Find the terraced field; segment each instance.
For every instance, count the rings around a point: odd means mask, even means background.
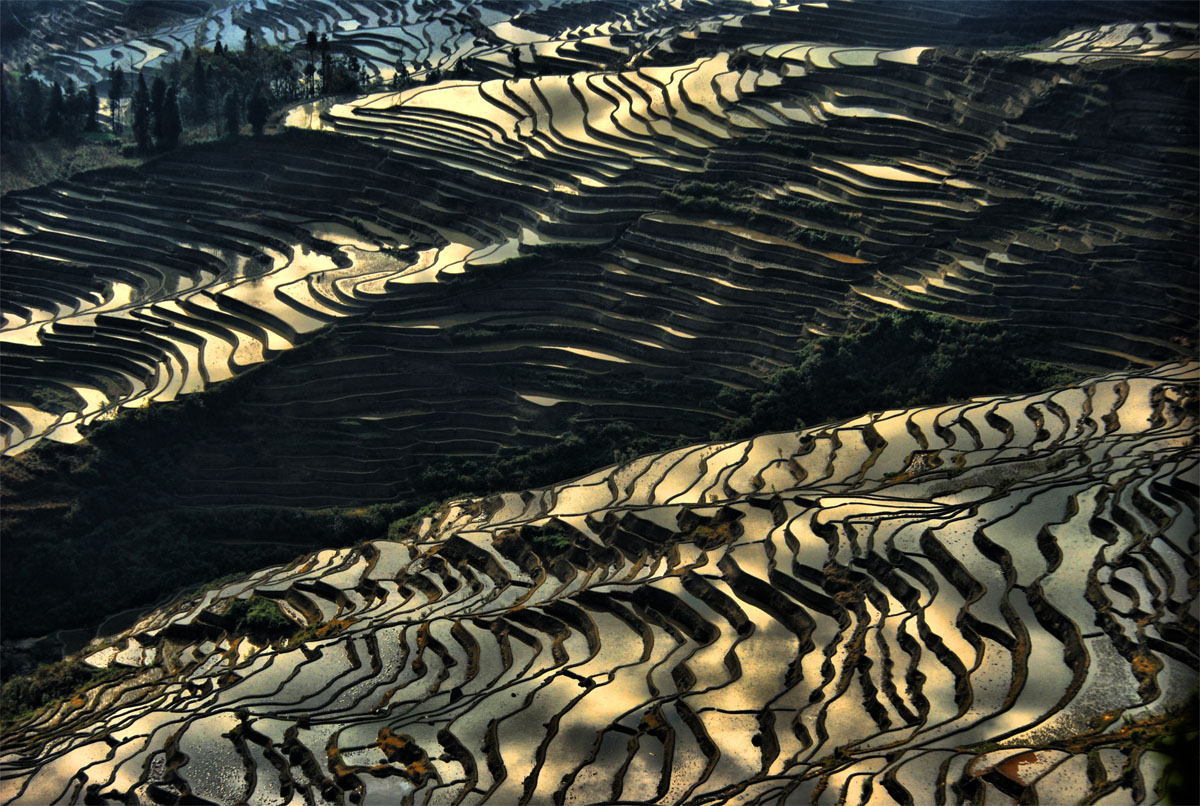
[[[1138,727],[1162,721],[1196,683],[1197,364],[1105,376],[1062,390],[870,415],[824,427],[652,454],[555,487],[456,502],[425,518],[405,538],[319,552],[155,611],[86,659],[91,665],[129,667],[127,675],[19,724],[6,748],[3,793],[7,803],[152,802],[555,803],[844,803],[1159,802],[1165,757],[1138,738]],[[224,612],[251,595],[269,600],[306,631],[288,644],[236,633]]]
[[[315,98],[280,112],[268,136],[186,145],[131,168],[97,170],[0,198],[0,382],[4,662],[51,646],[89,683],[20,709],[1,713],[0,803],[52,803],[1168,803],[1200,665],[1197,617],[1197,363],[1200,46],[1193,2],[773,2],[769,0],[404,0],[187,0],[147,4],[86,0],[49,15],[3,8],[3,59],[51,80],[102,81],[111,66],[160,71],[187,48],[239,47],[246,33],[311,62],[309,30],[366,66],[368,95]]]
[[[985,25],[985,5],[935,13],[916,31],[886,5],[861,5],[885,46],[865,46],[847,32],[841,3],[837,9],[781,6],[675,25],[616,71],[560,73],[533,58],[521,78],[466,78],[292,111],[287,123],[347,137],[322,141],[291,137],[167,156],[136,172],[97,173],[3,199],[3,434],[8,453],[24,451],[46,435],[68,441],[120,408],[174,400],[278,355],[320,332],[336,332],[337,353],[266,371],[242,409],[247,428],[305,433],[304,443],[243,468],[214,440],[186,493],[195,502],[289,503],[385,500],[412,490],[414,476],[431,456],[491,457],[537,445],[568,430],[568,420],[631,419],[650,432],[703,438],[730,414],[712,406],[680,406],[679,398],[710,401],[723,389],[756,388],[815,334],[839,333],[888,309],[917,309],[999,324],[1028,337],[1027,357],[1090,370],[1159,362],[1192,353],[1196,304],[1195,25],[1156,24],[1086,27],[1017,50],[927,46]],[[605,26],[575,26],[562,35],[572,42],[657,20],[644,9]],[[854,46],[797,44],[803,30],[841,38]],[[330,455],[322,444],[358,444],[357,458]],[[1071,4],[1072,14],[1089,19],[1111,5]],[[1027,24],[1060,31],[1064,10]],[[682,377],[691,385],[686,395],[666,384]],[[553,8],[526,20],[537,31]]]

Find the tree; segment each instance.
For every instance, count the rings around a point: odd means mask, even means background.
[[[310,96],[314,95],[316,91],[314,77],[316,73],[316,69],[313,63],[309,62],[305,67],[304,72],[306,79],[305,85],[307,94]]]
[[[210,94],[206,70],[202,60],[198,57],[195,61],[191,79],[192,113],[194,123],[201,124],[209,118],[209,98]]]
[[[163,109],[167,87],[161,75],[155,77],[151,85],[150,94],[150,108],[151,130],[156,141],[161,141],[163,137],[162,121]]]
[[[253,128],[255,136],[262,136],[263,128],[267,119],[269,108],[267,100],[263,95],[261,82],[257,82],[248,104],[247,111],[247,119]]]
[[[333,94],[356,93],[360,90],[359,74],[357,70],[358,64],[355,58],[339,54],[338,56],[328,59],[328,64],[323,66],[323,75],[322,90],[323,94]]]
[[[392,78],[392,90],[399,90],[405,87],[409,84],[409,76],[407,67],[403,59],[401,58],[395,62],[395,71]]]
[[[30,139],[36,139],[41,136],[44,117],[44,103],[41,83],[31,76],[31,71],[27,70],[25,77],[22,81],[22,96],[21,100],[22,116],[26,127],[25,136]]]
[[[283,49],[260,46],[257,64],[257,75],[263,83],[263,93],[268,102],[273,103],[300,97],[300,74],[296,62]]]
[[[144,79],[144,74],[139,73],[137,84],[132,100],[133,129],[135,138],[139,151],[144,154],[150,152],[151,119],[150,94]]]
[[[77,142],[87,128],[88,118],[88,97],[86,91],[78,87],[72,79],[68,77],[64,85],[63,92],[65,113],[64,118],[63,133],[71,142]]]
[[[174,148],[178,143],[178,139],[182,131],[182,122],[178,103],[176,86],[172,84],[165,94],[162,112],[162,135],[159,148],[168,149]]]
[[[329,82],[332,70],[331,48],[327,34],[322,34],[320,39],[321,65],[320,71],[323,93],[329,93]]]
[[[43,129],[47,137],[55,137],[62,133],[66,119],[66,110],[62,87],[56,82],[52,85],[46,109],[46,115]]]
[[[85,108],[86,116],[85,131],[92,132],[98,130],[98,94],[95,84],[89,84],[87,90]]]
[[[314,65],[314,61],[319,44],[315,29],[308,31],[306,38],[305,47],[308,52],[308,62],[302,71],[306,79],[305,88],[307,95],[311,96],[316,93],[313,84],[313,77],[316,72]]]
[[[0,139],[17,139],[17,110],[12,100],[7,74],[0,70]]]
[[[122,131],[121,120],[121,103],[124,93],[124,73],[120,67],[115,65],[110,71],[110,81],[108,94],[113,133],[118,134]]]
[[[239,110],[240,104],[236,90],[231,90],[225,95],[224,106],[225,127],[228,138],[236,138],[238,134],[240,126]]]

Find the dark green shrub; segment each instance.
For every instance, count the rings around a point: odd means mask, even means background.
[[[276,634],[289,633],[295,630],[296,624],[284,615],[275,602],[259,596],[253,596],[247,599],[237,599],[231,603],[225,614],[227,622],[231,624],[231,631],[236,634]]]

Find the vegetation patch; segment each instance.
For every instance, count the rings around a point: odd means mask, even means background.
[[[77,394],[67,386],[37,386],[30,392],[30,402],[39,409],[52,414],[61,415],[69,412],[82,410],[87,403]]]
[[[225,614],[229,632],[236,635],[248,635],[270,640],[283,639],[287,646],[295,646],[308,641],[328,638],[340,634],[354,622],[350,619],[335,619],[305,626],[299,626],[284,614],[275,601],[255,595],[245,599],[236,599],[231,602]]]
[[[593,256],[605,248],[605,244],[599,243],[561,241],[563,242],[540,243],[522,247],[521,253],[530,257],[550,259],[554,258],[587,257]]]
[[[844,252],[855,252],[861,245],[862,239],[858,236],[836,233],[814,228],[800,227],[790,233],[793,239],[815,248],[840,250]]]
[[[645,453],[669,449],[688,442],[686,438],[648,435],[633,423],[618,421],[601,424],[573,422],[569,433],[563,438],[514,455],[486,460],[443,460],[429,464],[422,471],[417,481],[419,488],[431,497],[445,498],[455,494],[482,494],[493,491],[518,490],[557,482],[580,475],[608,461],[619,462]]]
[[[431,517],[440,509],[445,506],[445,502],[431,501],[409,515],[391,522],[387,529],[387,539],[395,541],[401,540],[407,537],[413,535],[423,519],[427,517]]]
[[[717,395],[717,404],[737,416],[713,434],[716,439],[744,438],[763,432],[792,430],[842,417],[849,413],[913,407],[995,393],[1037,390],[1078,380],[1083,375],[1020,358],[1023,339],[994,324],[974,324],[942,316],[913,312],[899,312],[868,321],[847,336],[818,338],[801,346],[792,366],[771,375],[762,391],[726,390]]]
[[[861,216],[861,213],[856,213],[829,202],[803,198],[784,198],[775,203],[780,210],[791,213],[796,213],[815,220],[843,224],[847,224]]]
[[[729,216],[736,218],[744,218],[752,213],[752,208],[746,204],[730,201],[732,199],[749,197],[750,192],[745,186],[734,181],[717,182],[708,182],[692,180],[676,184],[673,188],[662,191],[661,198],[672,210],[694,213],[704,213]]]
[[[29,717],[46,707],[65,701],[73,700],[88,689],[98,684],[120,678],[132,670],[121,667],[99,669],[82,663],[63,661],[40,666],[30,674],[11,676],[0,688],[0,729],[6,731],[13,724]]]
[[[559,530],[540,531],[533,538],[534,542],[550,549],[564,549],[572,545],[572,542],[566,534]]]
[[[232,632],[239,634],[270,635],[278,635],[291,632],[296,629],[295,622],[285,616],[276,603],[268,599],[256,595],[246,599],[236,599],[229,606],[225,614],[226,620],[230,623]]]

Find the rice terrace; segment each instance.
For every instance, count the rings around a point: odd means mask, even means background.
[[[1200,656],[1200,357],[1197,353],[1200,306],[1200,5],[1165,0],[6,0],[0,6],[0,804],[440,805],[735,804],[1197,804]]]

